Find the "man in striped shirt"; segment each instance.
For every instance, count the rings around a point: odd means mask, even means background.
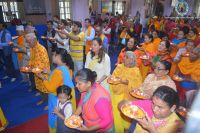
[[[82,25],[81,22],[77,21],[74,21],[72,27],[72,32],[70,33],[65,32],[64,34],[70,39],[70,54],[74,62],[74,74],[76,74],[76,72],[82,69],[84,65],[83,66],[84,52],[84,32],[81,32]]]

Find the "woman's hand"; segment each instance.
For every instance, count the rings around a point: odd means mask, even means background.
[[[49,74],[49,71],[45,68],[43,68],[43,73],[45,74]]]
[[[38,77],[43,80],[45,80],[45,76],[41,73],[35,73],[37,77]]]
[[[89,131],[89,128],[83,124],[82,125],[82,126],[78,128],[77,129],[77,130],[87,132]]]
[[[146,114],[144,118],[140,119],[136,119],[141,126],[145,129],[149,131],[151,133],[158,133],[152,121],[147,114]]]
[[[119,102],[118,105],[118,109],[122,109],[120,108],[124,105],[128,105],[133,103],[132,102],[127,100],[123,100]]]
[[[128,85],[129,81],[126,79],[127,80],[122,80],[120,77],[120,83],[127,85]]]
[[[58,114],[60,113],[60,108],[59,107],[55,107],[53,113]]]

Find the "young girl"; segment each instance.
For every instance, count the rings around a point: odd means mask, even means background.
[[[69,87],[65,85],[62,86],[58,87],[57,92],[58,102],[58,106],[55,108],[54,109],[53,114],[54,112],[57,116],[57,122],[56,133],[73,133],[76,131],[72,129],[71,129],[66,126],[65,127],[64,120],[69,118],[72,114],[73,112],[72,103],[70,101],[71,97],[72,99],[71,90],[73,90]]]

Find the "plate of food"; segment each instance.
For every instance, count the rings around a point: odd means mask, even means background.
[[[41,73],[43,70],[37,67],[35,68],[33,68],[32,71],[34,73]]]
[[[138,99],[149,99],[149,95],[145,94],[145,93],[138,89],[133,89],[135,90],[130,91],[130,95]]]
[[[181,56],[185,57],[189,57],[190,54],[188,53],[186,53]]]
[[[145,112],[139,107],[135,105],[129,104],[125,104],[121,106],[121,110],[124,115],[130,118],[135,119],[140,119],[145,117]]]
[[[174,75],[173,78],[173,80],[180,82],[183,81],[183,78],[178,76],[179,75]]]
[[[149,56],[147,55],[143,55],[139,57],[141,58],[139,59],[148,60],[149,58]]]
[[[119,84],[120,82],[120,78],[115,76],[112,76],[108,78],[107,82],[110,84]]]
[[[14,53],[15,52],[19,52],[19,48],[13,48]]]
[[[41,36],[41,39],[46,39],[48,37],[44,36]]]
[[[17,39],[19,36],[13,36],[12,39],[13,40]]]
[[[72,115],[72,116],[65,120],[64,122],[67,127],[72,128],[77,128],[81,127],[81,126],[83,123],[83,121],[80,116],[74,115]]]
[[[30,67],[21,67],[20,70],[22,72],[31,72],[32,71]]]
[[[176,111],[180,117],[184,119],[184,121],[187,117],[188,112],[187,112],[186,108],[185,108],[181,106],[182,107],[179,107]]]

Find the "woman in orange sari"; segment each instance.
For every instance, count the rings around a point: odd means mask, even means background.
[[[170,55],[169,50],[170,46],[170,42],[167,40],[165,41],[161,41],[161,42],[158,47],[157,55],[152,58],[152,62],[151,60],[153,66],[155,66],[155,64],[159,61],[160,61],[164,60],[169,62],[172,63],[172,57]]]
[[[143,55],[147,55],[151,57],[154,55],[155,55],[155,54],[157,50],[153,42],[153,36],[149,34],[146,34],[144,37],[144,43],[143,43],[141,48],[139,48],[142,52]],[[149,68],[151,68],[149,63],[146,64],[146,60],[141,60],[144,62],[142,63],[140,68],[143,80],[144,80],[147,75],[150,71],[151,69]]]
[[[157,32],[156,30],[152,32],[153,39],[153,43],[154,43],[156,49],[158,49],[158,47],[160,44],[161,40],[158,36],[158,30]]]
[[[185,46],[185,45],[187,38],[186,40],[184,32],[183,30],[179,30],[177,37],[178,38],[173,39],[172,41],[171,50],[170,54],[173,59],[175,57],[177,53],[180,48],[184,48]],[[172,66],[170,71],[170,75],[172,78],[175,73],[177,68],[177,64],[174,62],[172,62]]]
[[[184,57],[184,53],[183,56],[178,64],[178,69],[179,67],[180,74],[183,80],[184,81],[180,82],[180,86],[181,94],[182,98],[185,98],[185,93],[187,90],[196,89],[197,89],[197,85],[200,81],[200,52],[200,48],[197,47],[190,51],[189,56],[190,57]]]
[[[126,47],[122,49],[118,57],[118,60],[116,66],[118,64],[122,64],[124,61],[124,56],[126,51],[130,51],[134,52],[134,53],[136,56],[136,62],[137,66],[140,66],[141,64],[141,59],[139,58],[140,54],[140,51],[136,49],[136,42],[135,38],[130,38],[128,42]]]

